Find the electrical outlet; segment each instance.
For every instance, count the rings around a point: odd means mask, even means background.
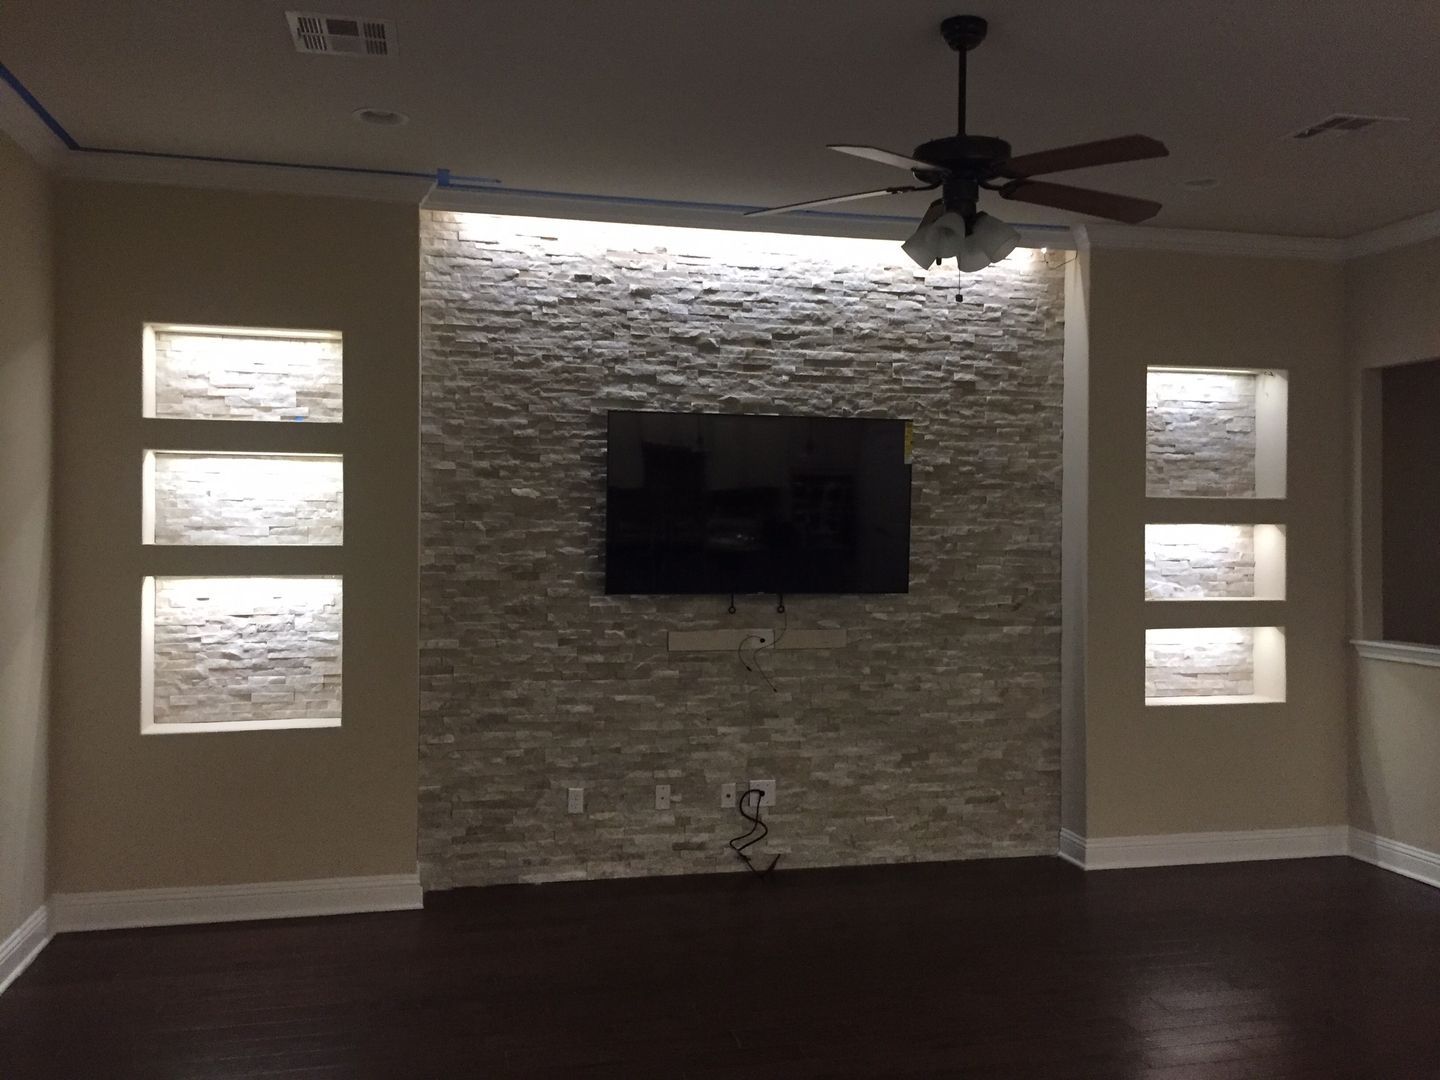
[[[668,811],[671,807],[671,788],[669,784],[659,784],[655,786],[655,809],[659,811]]]
[[[567,796],[567,814],[584,814],[584,787],[573,787],[568,789]]]
[[[776,781],[772,779],[763,779],[759,780],[751,780],[748,785],[752,789],[759,789],[763,793],[760,800],[760,806],[774,806],[776,801]]]
[[[720,793],[720,808],[735,808],[737,799],[737,784],[733,782],[721,784]]]

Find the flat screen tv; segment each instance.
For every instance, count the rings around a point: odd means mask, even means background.
[[[608,414],[606,546],[606,592],[610,594],[792,594],[907,593],[911,491],[908,421],[895,419],[613,411]]]

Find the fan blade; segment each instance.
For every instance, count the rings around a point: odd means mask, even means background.
[[[998,194],[1007,199],[1092,215],[1133,224],[1145,221],[1160,211],[1162,203],[1089,189],[1040,181],[1016,180],[998,189]]]
[[[1143,135],[1129,135],[1120,137],[1085,143],[1013,157],[1003,165],[998,175],[1009,178],[1021,178],[1082,168],[1168,156],[1168,150],[1162,142]]]
[[[920,169],[940,173],[949,173],[944,167],[923,161],[915,158],[874,147],[842,144],[828,144],[828,148],[839,152],[908,170]]]
[[[884,188],[819,199],[746,212],[745,216],[766,216],[840,203],[905,192],[930,190],[939,185],[925,185],[923,186],[904,186]]]

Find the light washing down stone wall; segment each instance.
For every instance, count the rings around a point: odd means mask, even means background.
[[[1254,629],[1249,627],[1160,630],[1152,629],[1146,632],[1145,692],[1147,697],[1178,697],[1248,695],[1255,694],[1255,666]]]
[[[201,333],[155,329],[153,350],[154,416],[165,418],[314,421],[337,422],[342,419],[342,346],[339,338],[291,338],[230,333]]]
[[[332,577],[158,578],[154,581],[153,654],[153,724],[335,718],[341,715],[342,582]]]
[[[1256,495],[1256,376],[1244,373],[1151,370],[1148,375],[1146,494],[1153,497],[1250,497]]]
[[[1150,600],[1249,598],[1256,596],[1255,530],[1250,525],[1177,524],[1150,524],[1145,526],[1145,597]]]
[[[335,545],[343,542],[343,460],[337,456],[154,453],[153,496],[153,544],[275,545]]]
[[[921,274],[893,244],[422,213],[421,724],[420,864],[426,887],[741,869],[724,843],[747,825],[718,804],[721,783],[776,779],[770,838],[757,852],[786,852],[786,867],[1053,853],[1058,828],[1062,273],[1025,253],[966,281],[964,305],[954,303],[954,269]],[[627,597],[602,594],[606,409],[640,409],[898,417],[915,419],[910,594],[787,598],[789,628],[843,627],[850,644],[833,651],[784,651],[765,657],[775,693],[731,653],[667,653],[667,630],[777,626],[773,598],[743,597],[730,617],[727,597]],[[586,813],[566,815],[566,788],[585,788]],[[672,785],[672,810],[654,810],[655,784]]]

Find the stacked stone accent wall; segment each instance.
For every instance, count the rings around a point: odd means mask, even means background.
[[[1148,379],[1146,490],[1151,497],[1250,497],[1256,494],[1256,378],[1253,374],[1170,371],[1150,371]]]
[[[1147,697],[1191,697],[1255,694],[1254,649],[1254,630],[1246,626],[1214,629],[1147,630],[1145,691]]]
[[[1210,599],[1255,597],[1256,587],[1254,527],[1247,525],[1183,525],[1147,525],[1145,551],[1145,595],[1147,599]]]
[[[420,863],[426,887],[742,869],[724,842],[749,826],[717,803],[721,783],[773,777],[779,786],[764,853],[784,852],[790,867],[1053,853],[1058,824],[1062,272],[1026,254],[965,281],[965,303],[956,305],[953,269],[920,274],[891,243],[786,239],[764,241],[692,232],[527,221],[422,213],[422,530]],[[772,598],[730,598],[603,595],[606,412],[608,408],[898,417],[915,419],[910,594],[787,598],[789,627],[843,627],[850,645],[831,651],[782,651],[761,657],[775,691],[731,652],[668,654],[668,629],[780,626]],[[585,787],[586,813],[566,815],[566,787]],[[673,809],[654,810],[654,784],[672,785]]]
[[[343,463],[336,457],[263,455],[220,455],[156,453],[154,477],[154,540],[155,544],[288,545],[337,545],[343,541]]]
[[[153,634],[153,723],[162,724],[332,718],[341,716],[341,645],[342,587],[339,578],[160,578],[155,579]]]
[[[342,347],[338,340],[156,330],[154,349],[155,416],[167,418],[250,420],[301,420],[334,422],[342,420]]]

